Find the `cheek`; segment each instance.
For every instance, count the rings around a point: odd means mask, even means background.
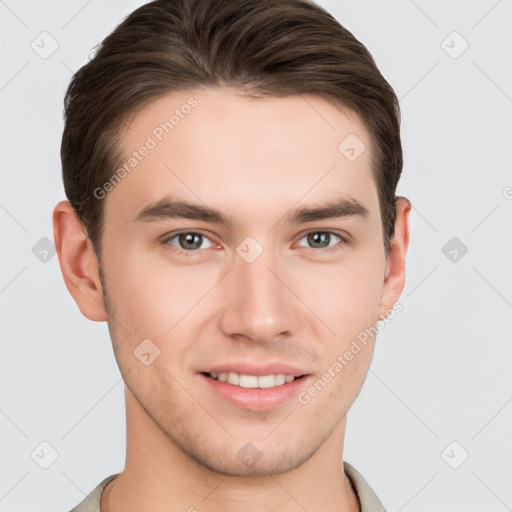
[[[219,278],[210,271],[206,272],[206,267],[182,266],[174,265],[163,257],[159,258],[150,257],[142,253],[128,255],[123,258],[112,258],[106,271],[108,276],[107,286],[110,298],[115,307],[116,318],[137,338],[143,337],[162,339],[182,319],[190,319],[202,298]]]
[[[309,271],[309,276],[301,281],[301,296],[307,297],[307,303],[318,315],[336,334],[339,340],[355,335],[367,326],[375,322],[378,316],[384,269],[383,263],[362,258],[354,258],[353,261],[323,269],[319,268],[313,272]]]
[[[320,388],[325,384],[327,392],[319,402],[323,400],[331,403],[333,412],[346,412],[359,392],[367,374],[374,347],[380,300],[380,274],[374,269],[353,267],[341,269],[328,280],[322,293],[316,293],[316,303],[310,305],[312,310],[321,312],[320,316],[322,320],[334,332],[333,336],[326,337],[323,344],[324,356]]]

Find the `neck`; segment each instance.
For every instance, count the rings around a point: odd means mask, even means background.
[[[360,512],[359,500],[343,468],[343,446],[345,430],[345,418],[341,420],[330,436],[316,453],[300,466],[286,473],[252,477],[229,476],[217,473],[181,451],[160,429],[145,412],[130,391],[126,388],[127,434],[127,449],[126,464],[122,473],[107,486],[102,495],[100,504],[101,512],[133,512],[144,509],[159,512],[178,510],[193,512],[235,511],[302,512],[306,510],[321,510],[325,512]]]

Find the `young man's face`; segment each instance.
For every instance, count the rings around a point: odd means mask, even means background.
[[[118,364],[127,384],[127,400],[135,414],[147,414],[176,447],[206,467],[228,474],[251,475],[289,471],[343,438],[346,414],[361,389],[370,363],[375,341],[371,336],[354,351],[354,340],[394,306],[403,288],[404,243],[387,268],[377,190],[370,168],[371,146],[368,132],[354,115],[349,117],[326,100],[311,95],[251,100],[227,88],[169,94],[144,108],[130,124],[122,145],[127,161],[135,150],[141,159],[105,197],[105,227],[101,245],[102,269],[109,309],[108,321]],[[194,217],[194,207],[215,210],[228,220],[229,224],[206,218],[184,218],[172,205],[155,216],[147,209],[164,200],[192,205],[187,211]],[[245,376],[242,383],[254,386],[256,376],[283,374],[303,377],[281,385],[282,377],[259,380],[265,388],[246,388],[212,379],[207,373],[231,371]],[[294,218],[298,210],[343,204],[344,200],[364,207],[336,217]],[[193,96],[198,105],[180,110],[182,116],[169,133],[156,129]],[[399,205],[399,237],[407,228],[405,209]],[[139,148],[144,145],[150,148],[142,158]],[[308,390],[320,379],[316,392]],[[353,357],[343,357],[352,348]]]

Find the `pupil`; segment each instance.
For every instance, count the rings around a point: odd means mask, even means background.
[[[180,235],[179,240],[180,244],[183,248],[192,249],[196,249],[200,247],[201,243],[202,235],[189,233],[188,234],[184,234]],[[196,243],[194,243],[194,238],[196,238]]]
[[[310,242],[314,245],[312,246],[318,247],[318,243],[319,244],[323,247],[327,247],[329,244],[330,238],[330,234],[325,232],[318,232],[316,233],[311,233],[308,238],[309,238],[309,242]]]

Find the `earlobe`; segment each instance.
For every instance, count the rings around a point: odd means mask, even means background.
[[[54,240],[59,262],[66,286],[83,314],[92,321],[107,321],[107,316],[103,303],[103,296],[101,283],[99,277],[99,268],[98,261],[91,242],[87,236],[85,228],[78,218],[74,209],[68,201],[61,201],[55,207],[53,213],[53,222]]]
[[[381,320],[388,316],[401,294],[405,285],[406,263],[406,256],[410,238],[410,227],[409,218],[411,207],[411,202],[405,197],[399,196],[396,200],[396,207],[397,211],[394,234],[393,238],[390,242],[390,248],[385,279],[382,290],[379,314],[379,319]]]

